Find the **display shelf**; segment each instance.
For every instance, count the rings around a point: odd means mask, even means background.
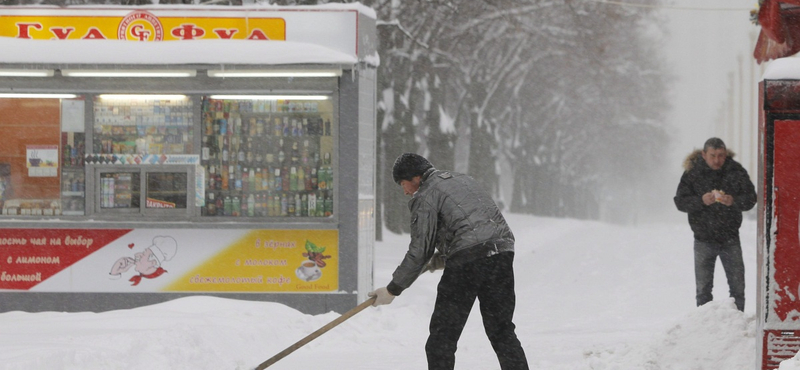
[[[76,215],[84,215],[85,209],[85,134],[80,132],[63,132],[61,145],[62,149],[61,164],[61,193],[60,206],[61,214],[69,216]]]
[[[98,97],[94,103],[94,126],[93,152],[101,154],[190,154],[196,149],[192,146],[194,130],[194,107],[191,99],[183,98],[171,100],[141,99],[102,99]]]
[[[334,149],[332,116],[330,102],[244,101],[203,99],[203,114],[201,163],[206,172],[206,206],[201,209],[203,216],[255,217],[324,217],[333,215],[333,182],[334,174],[332,156]]]

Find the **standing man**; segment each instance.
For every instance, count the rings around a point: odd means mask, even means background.
[[[409,205],[411,213],[411,241],[404,259],[394,272],[392,282],[368,294],[377,297],[374,306],[389,304],[416,280],[419,275],[427,269],[444,267],[430,324],[430,334],[425,347],[429,370],[454,370],[457,343],[476,298],[479,300],[485,331],[497,356],[502,370],[528,370],[528,364],[522,347],[515,333],[515,326],[512,321],[515,305],[514,276],[513,272],[514,236],[497,206],[488,193],[472,178],[464,174],[436,170],[426,158],[413,153],[403,153],[394,163],[393,178],[411,198]]]
[[[723,141],[718,138],[710,138],[705,143],[702,151],[696,150],[688,156],[684,162],[685,171],[681,178],[674,201],[679,211],[688,213],[688,220],[694,235],[694,249],[697,307],[713,300],[712,292],[715,263],[718,255],[726,273],[730,294],[739,310],[744,311],[745,298],[744,293],[745,286],[744,269],[739,233],[742,220],[742,212],[752,209],[757,200],[754,186],[746,170],[733,159],[734,154],[728,151]]]

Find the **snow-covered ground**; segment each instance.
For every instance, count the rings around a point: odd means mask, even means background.
[[[723,271],[718,262],[715,284],[715,301],[697,309],[694,304],[692,236],[687,224],[656,224],[627,227],[587,221],[506,215],[518,239],[515,265],[517,298],[516,325],[532,369],[563,370],[699,369],[732,370],[755,369],[755,322],[756,223],[747,219],[741,230],[747,278],[747,303],[744,315],[735,309],[728,295]],[[206,297],[192,297],[147,307],[100,313],[38,313],[10,312],[0,314],[0,369],[77,369],[84,370],[135,369],[251,369],[339,316],[333,312],[312,317],[280,304],[229,300]],[[365,369],[426,369],[424,345],[440,272],[425,274],[390,305],[367,309],[273,365],[269,369]],[[500,369],[483,331],[479,314],[475,308],[460,342],[456,369]],[[385,285],[405,252],[409,236],[385,233],[385,240],[376,244],[376,286]],[[800,362],[787,360],[781,370],[800,369]]]

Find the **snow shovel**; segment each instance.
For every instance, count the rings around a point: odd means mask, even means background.
[[[370,298],[319,329],[305,337],[259,365],[255,370],[263,370],[279,361],[301,347],[305,345],[343,322],[373,304],[377,297],[372,297]]]

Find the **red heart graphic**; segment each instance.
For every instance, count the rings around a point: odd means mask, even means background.
[[[129,249],[132,249],[134,247],[134,243],[130,243],[128,246]]]

